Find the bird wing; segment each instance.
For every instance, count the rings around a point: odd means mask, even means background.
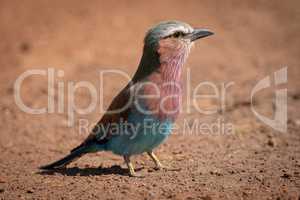
[[[72,152],[81,147],[92,143],[105,144],[114,134],[118,134],[112,132],[111,124],[118,124],[123,121],[123,122],[127,120],[127,117],[132,107],[133,103],[133,95],[131,95],[131,88],[133,87],[132,83],[129,83],[113,100],[106,112],[101,119],[95,126],[89,135],[84,142],[80,144],[80,145],[72,150]]]

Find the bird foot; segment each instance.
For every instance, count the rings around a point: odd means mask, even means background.
[[[154,167],[155,170],[159,170],[172,171],[179,171],[182,169],[180,168],[173,168],[168,166],[162,165],[161,165]]]
[[[142,174],[138,173],[134,172],[135,173],[130,172],[129,175],[131,177],[142,178],[146,177]]]

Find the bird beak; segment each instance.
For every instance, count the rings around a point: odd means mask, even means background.
[[[209,30],[205,29],[194,29],[194,31],[186,36],[186,37],[190,39],[191,42],[195,41],[195,40],[209,36],[215,34]]]

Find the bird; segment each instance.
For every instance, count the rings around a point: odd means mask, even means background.
[[[123,157],[128,169],[128,175],[132,177],[142,177],[144,176],[136,172],[131,161],[132,156],[140,154],[147,153],[153,161],[156,169],[167,169],[168,167],[162,164],[158,158],[154,153],[154,149],[164,142],[171,133],[176,119],[179,114],[183,92],[182,87],[181,73],[185,62],[195,41],[214,34],[210,29],[198,28],[194,28],[187,23],[175,20],[163,21],[155,25],[148,30],[144,38],[144,42],[143,53],[136,71],[131,80],[112,101],[106,112],[98,122],[84,141],[63,158],[50,164],[39,167],[42,170],[52,170],[64,168],[69,164],[84,155],[90,153],[102,151],[109,151]]]

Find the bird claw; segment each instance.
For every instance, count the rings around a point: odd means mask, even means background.
[[[140,178],[144,178],[145,176],[143,174],[137,173],[136,172],[132,173],[130,171],[129,176],[131,177]]]
[[[154,167],[155,170],[159,170],[172,171],[179,171],[182,169],[180,168],[174,168],[167,166],[162,165]]]

